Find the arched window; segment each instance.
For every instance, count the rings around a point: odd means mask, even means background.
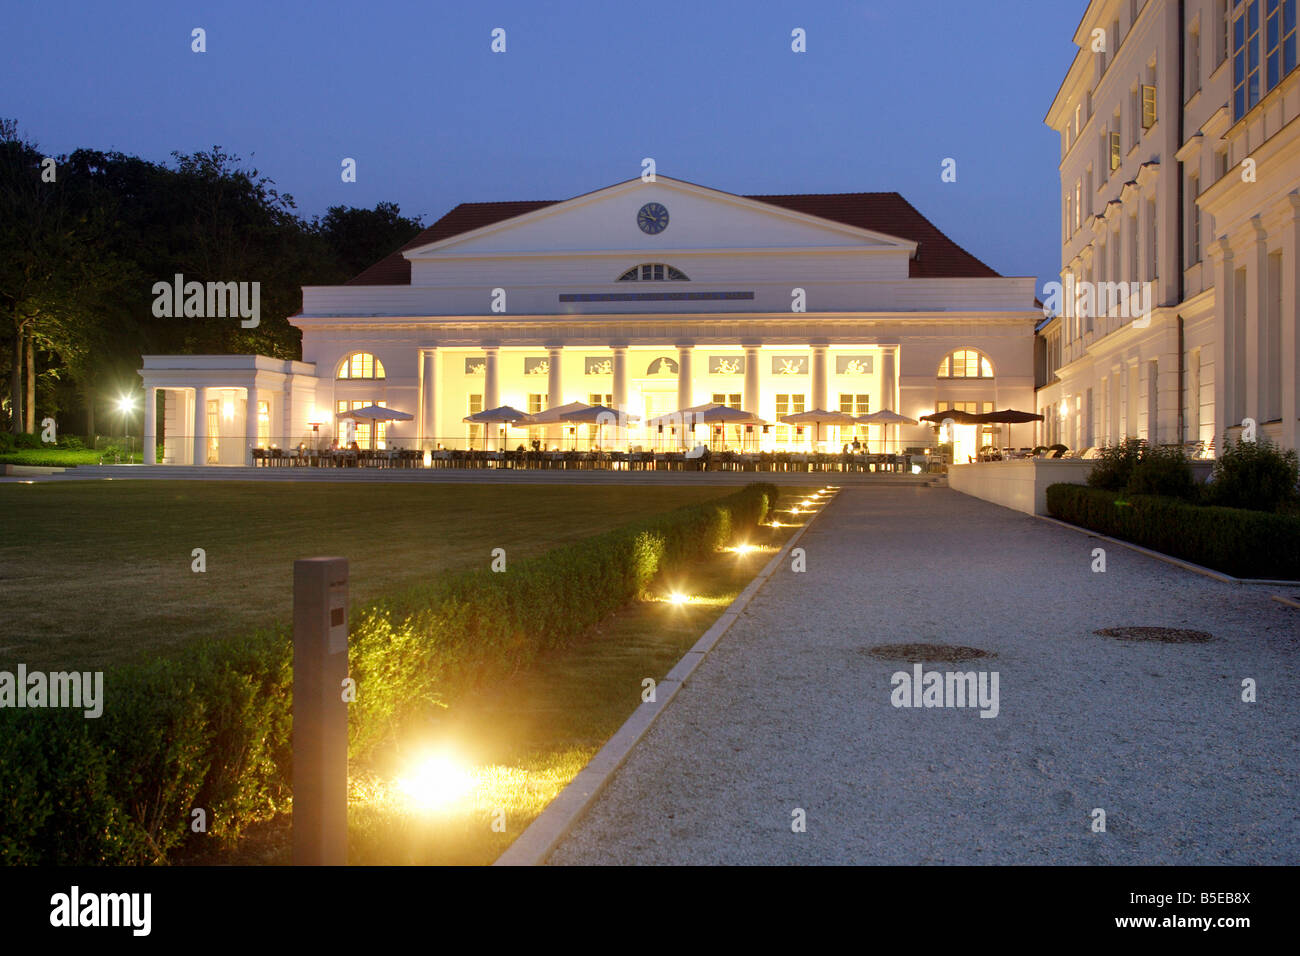
[[[619,277],[618,281],[689,281],[689,277],[679,270],[669,265],[661,263],[646,263],[629,269]]]
[[[340,367],[337,377],[339,380],[356,379],[382,379],[386,377],[383,365],[373,354],[365,352],[357,352],[345,359]]]
[[[937,374],[938,378],[994,378],[994,373],[991,363],[988,358],[975,349],[960,349],[951,353],[941,361]]]

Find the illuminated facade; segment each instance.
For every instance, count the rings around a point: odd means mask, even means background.
[[[779,416],[819,408],[859,415],[887,408],[915,418],[941,408],[1033,408],[1034,279],[1002,277],[958,246],[895,193],[741,197],[662,176],[653,182],[629,181],[561,202],[473,203],[458,206],[403,248],[342,286],[304,287],[302,312],[290,320],[303,332],[303,362],[293,364],[245,355],[243,371],[222,369],[232,357],[145,357],[145,387],[167,390],[167,461],[237,463],[269,436],[283,448],[341,436],[339,412],[376,403],[414,416],[382,427],[375,444],[414,448],[515,447],[535,441],[544,446],[673,448],[712,437],[706,431],[641,425],[652,417],[714,401],[753,412],[772,427],[730,426],[712,438],[734,448],[807,450],[816,433],[776,423]],[[555,425],[501,430],[463,423],[467,414],[504,405],[533,413],[573,402],[611,405],[638,420],[598,434],[593,427]],[[880,446],[881,429],[820,427],[820,445],[837,450],[857,436]],[[900,427],[896,442],[902,447],[933,445],[934,431],[921,425]],[[199,390],[214,416],[196,417]],[[990,437],[959,435],[970,448]],[[261,422],[249,419],[249,407],[263,409]]]

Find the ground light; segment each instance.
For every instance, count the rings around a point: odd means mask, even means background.
[[[676,605],[680,605],[688,603],[690,600],[690,596],[675,591],[670,594],[669,599],[670,602]]]
[[[740,555],[748,554],[753,551],[757,550],[756,546],[748,544],[741,544],[729,549]]]
[[[474,779],[469,770],[447,754],[426,754],[415,761],[407,772],[396,780],[396,789],[404,801],[411,809],[423,812],[434,812],[446,809],[462,797],[473,787]]]

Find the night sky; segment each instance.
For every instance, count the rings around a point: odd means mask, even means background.
[[[5,58],[0,59],[0,115],[18,119],[22,133],[51,155],[82,147],[117,150],[157,161],[218,145],[270,176],[306,218],[339,204],[369,207],[388,200],[429,223],[462,201],[567,198],[640,175],[642,157],[654,157],[660,174],[739,194],[893,190],[901,193],[950,236],[1003,274],[1055,280],[1059,266],[1059,138],[1042,121],[1074,53],[1071,37],[1085,6],[1083,0],[897,0],[893,2],[628,2],[311,3],[246,2],[10,3],[4,5]],[[357,183],[340,181],[342,158],[357,160]],[[957,160],[957,183],[940,182],[941,162]],[[191,52],[191,30],[205,28],[207,53]],[[791,30],[806,30],[807,53],[791,52]],[[506,53],[491,52],[491,31],[506,29]]]

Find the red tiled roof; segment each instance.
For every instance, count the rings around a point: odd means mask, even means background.
[[[800,194],[749,196],[745,198],[919,243],[916,254],[909,264],[909,276],[916,278],[954,277],[995,277],[999,274],[952,241],[897,192]],[[559,201],[511,201],[506,202],[462,203],[397,250],[344,284],[349,285],[405,285],[410,283],[410,264],[402,252],[541,209]]]

